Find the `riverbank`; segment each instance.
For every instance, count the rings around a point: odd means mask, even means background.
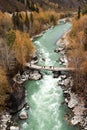
[[[72,77],[72,73],[71,75],[70,71],[68,75],[61,76],[58,78],[59,82],[58,84],[62,87],[64,94],[65,99],[65,103],[66,103],[71,112],[70,116],[67,112],[66,120],[67,118],[67,121],[73,125],[75,125],[79,126],[79,129],[84,130],[86,130],[87,128],[87,110],[85,106],[85,101],[84,97],[80,96],[74,92],[72,92],[72,87],[74,84],[74,77]],[[67,32],[57,43],[57,45],[61,44],[65,46],[63,47],[66,48],[65,45],[66,47],[69,43],[68,39],[67,38]],[[61,52],[63,51],[64,56],[66,54],[64,53],[68,50],[65,49],[64,51],[64,49],[60,51]],[[67,59],[67,63],[69,63],[68,59]],[[58,54],[59,52],[59,51],[57,52]],[[67,58],[67,56],[65,57]]]

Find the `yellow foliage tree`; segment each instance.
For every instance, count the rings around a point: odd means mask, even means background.
[[[7,32],[5,31],[7,31],[12,28],[12,22],[10,14],[6,13],[4,13],[0,12],[0,34],[3,35]]]
[[[8,92],[10,92],[10,89],[8,81],[4,70],[0,67],[0,112],[5,109],[6,103],[6,101],[8,97]]]
[[[82,16],[79,20],[75,20],[74,18],[74,20],[72,24],[73,24],[71,32],[70,32],[68,40],[70,41],[68,47],[72,47],[70,51],[68,52],[68,56],[70,59],[69,66],[71,66],[75,68],[75,72],[73,78],[74,76],[74,84],[76,84],[72,87],[72,91],[73,90],[79,94],[81,95],[82,94],[83,96],[87,95],[87,92],[85,91],[87,87],[86,83],[87,69],[87,31],[86,33],[87,29],[87,16],[85,15],[86,16]]]
[[[35,49],[29,37],[29,34],[18,31],[14,32],[16,33],[16,37],[12,48],[14,51],[15,56],[19,64],[24,65],[26,62],[30,61],[31,58],[34,52],[34,48]]]

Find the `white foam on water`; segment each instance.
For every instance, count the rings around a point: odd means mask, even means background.
[[[34,41],[34,43],[40,45],[40,42],[38,41]]]
[[[48,64],[52,65],[53,64],[50,58],[50,55],[46,48],[39,42],[41,41],[35,41],[34,43],[38,45],[40,49],[41,54],[42,52],[42,56],[44,56],[45,60],[45,65],[50,65]],[[40,60],[41,62],[41,59]]]
[[[59,117],[59,113],[58,110],[61,104],[60,99],[60,97],[62,93],[62,91],[60,87],[56,87],[57,83],[57,79],[53,79],[51,75],[45,75],[41,85],[39,91],[38,91],[32,95],[32,100],[35,106],[35,109],[32,114],[35,119],[36,117],[38,124],[39,127],[38,130],[49,130],[46,127],[47,124],[45,123],[49,121],[50,118],[51,122],[51,123],[55,124],[52,126],[54,127],[53,130],[57,130],[62,126],[60,125],[61,123],[58,118]]]
[[[27,128],[28,124],[29,123],[25,122],[22,124],[23,128]]]

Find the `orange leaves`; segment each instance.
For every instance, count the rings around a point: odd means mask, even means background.
[[[72,29],[70,33],[70,36],[76,43],[77,44],[80,46],[81,44],[82,48],[86,42],[86,38],[87,36],[85,34],[86,31],[85,31],[87,28],[87,16],[85,15],[83,16],[78,20],[74,20],[72,24],[73,24]]]
[[[12,22],[11,17],[8,13],[4,13],[0,12],[0,28],[3,27],[1,28],[5,29],[5,31],[11,28],[12,26]]]
[[[16,31],[16,37],[13,47],[14,53],[15,51],[15,56],[18,62],[23,65],[24,64],[29,61],[34,52],[34,47],[31,41],[30,40],[29,35],[27,33],[19,32],[21,31]]]
[[[81,66],[82,68],[83,73],[87,73],[87,60],[83,62]]]
[[[5,102],[8,96],[8,94],[7,94],[10,90],[9,83],[8,83],[6,75],[4,70],[2,70],[4,69],[0,67],[0,111],[4,109],[5,107]]]
[[[70,37],[69,39],[70,43],[69,47],[72,46],[73,46],[74,50],[73,48],[69,53],[69,57],[73,57],[74,59],[73,64],[75,64],[80,68],[82,68],[82,72],[83,70],[84,74],[87,73],[87,35],[86,35],[84,30],[87,28],[87,15],[82,16],[79,20],[74,20],[73,23],[72,29],[70,33]]]
[[[5,88],[7,86],[8,88],[8,83],[5,71],[0,67],[0,89],[3,84]],[[4,89],[3,91],[5,91]]]
[[[82,31],[84,32],[85,28],[87,28],[87,15],[82,16],[79,20],[73,20],[73,21],[72,25],[73,24],[71,32],[72,33],[76,34],[73,36],[77,36],[79,32],[83,32]]]

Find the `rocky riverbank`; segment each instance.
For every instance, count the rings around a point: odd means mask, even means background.
[[[42,78],[42,73],[41,75],[40,71],[31,69],[29,69],[25,70],[22,74],[18,73],[17,73],[13,79],[16,83],[21,84],[23,84],[25,81],[30,80],[38,80]]]
[[[66,103],[71,112],[70,115],[68,113],[67,119],[69,122],[70,123],[73,125],[79,125],[81,128],[81,130],[86,130],[87,128],[87,117],[86,113],[87,109],[86,110],[85,105],[84,98],[82,97],[77,97],[79,96],[75,93],[71,91],[72,86],[74,81],[73,81],[72,77],[69,77],[69,75],[62,75],[58,78],[59,82],[58,80],[58,86],[59,84],[62,88],[64,93],[65,100],[65,104]],[[66,78],[61,78],[64,77]]]
[[[24,71],[21,75],[20,73],[16,74],[17,75],[13,78],[14,82],[12,89],[14,90],[10,95],[8,105],[9,109],[8,111],[10,112],[5,112],[0,115],[0,130],[20,130],[19,125],[18,127],[17,123],[13,123],[16,121],[12,121],[13,114],[18,112],[18,116],[18,118],[22,120],[26,120],[28,118],[28,114],[27,113],[29,112],[27,112],[29,108],[29,105],[27,103],[27,98],[26,100],[27,95],[25,94],[27,94],[23,86],[23,83],[28,80],[38,80],[42,78],[42,73],[41,75],[40,71],[31,69],[26,69],[26,67]],[[17,111],[21,111],[19,112]]]
[[[73,78],[70,73],[69,71],[68,75],[63,75],[59,76],[58,81],[58,86],[59,84],[62,88],[64,93],[65,98],[65,102],[70,110],[71,111],[69,115],[67,112],[67,116],[68,115],[66,119],[69,120],[67,121],[73,125],[77,125],[81,127],[79,128],[82,130],[87,130],[87,108],[85,108],[85,101],[83,97],[79,97],[76,93],[72,92],[72,90],[71,89],[74,84],[74,82]],[[55,52],[58,53],[64,54],[63,55],[63,57],[66,57],[65,61],[62,57],[63,60],[60,59],[61,63],[62,64],[67,63],[67,64],[64,64],[67,66],[68,64],[68,62],[67,57],[65,55],[67,43],[68,45],[69,43],[67,39],[67,32],[57,43],[58,47],[60,45],[63,47],[57,48]]]
[[[12,117],[9,112],[4,111],[1,115],[0,118],[0,130],[20,130],[20,129],[17,123],[15,123],[12,121]]]

